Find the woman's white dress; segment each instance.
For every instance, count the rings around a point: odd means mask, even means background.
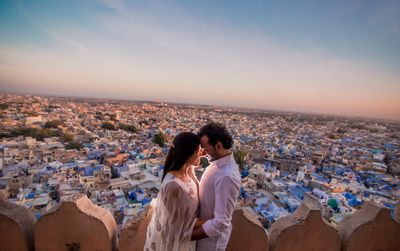
[[[189,179],[189,181],[184,181],[174,176],[173,174],[167,173],[164,179],[160,190],[156,200],[155,209],[148,227],[146,237],[146,242],[144,247],[144,251],[160,250],[161,251],[188,251],[195,250],[196,246],[196,242],[191,240],[191,236],[198,211],[198,189],[197,185],[193,179]]]

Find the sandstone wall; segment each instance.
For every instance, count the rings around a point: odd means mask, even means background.
[[[93,204],[86,196],[78,196],[62,202],[62,204],[40,218],[36,224],[34,233],[36,250],[40,251],[71,250],[102,250],[107,251],[116,250],[117,245],[116,224],[114,219],[110,212],[105,209]]]
[[[265,231],[254,213],[248,208],[241,208],[234,211],[232,223],[233,227],[227,250],[232,251],[248,250],[253,251],[319,250],[324,251],[382,250],[389,251],[399,250],[400,244],[400,223],[392,219],[389,210],[371,202],[366,202],[359,211],[343,220],[336,229],[322,218],[320,208],[314,204],[305,201],[294,213],[278,220],[272,225],[269,234]],[[0,201],[0,250],[38,250],[42,251],[67,250],[118,250],[122,251],[135,250],[142,250],[145,242],[147,226],[151,218],[153,211],[152,207],[147,208],[125,225],[120,234],[120,239],[117,245],[117,235],[116,224],[113,217],[107,210],[95,205],[85,196],[77,196],[64,201],[60,205],[44,215],[35,223],[35,217],[28,209],[3,200]],[[400,214],[396,210],[395,219]]]

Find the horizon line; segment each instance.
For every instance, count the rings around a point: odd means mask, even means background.
[[[400,124],[400,119],[379,118],[373,117],[351,115],[339,114],[327,113],[309,112],[290,110],[283,110],[253,107],[234,106],[226,105],[207,104],[201,103],[188,103],[176,101],[165,101],[157,99],[151,100],[128,99],[124,98],[95,97],[85,96],[72,95],[54,94],[32,93],[18,92],[10,92],[0,91],[0,94],[13,95],[27,95],[47,97],[64,98],[89,99],[97,100],[120,101],[142,103],[163,103],[175,105],[181,105],[204,106],[222,108],[226,108],[244,110],[255,110],[255,112],[284,113],[305,115],[316,116],[324,116],[345,118],[357,120],[369,120],[383,122]]]

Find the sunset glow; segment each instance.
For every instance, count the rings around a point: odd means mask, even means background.
[[[362,116],[400,120],[400,3],[395,1],[337,1],[330,3],[308,1],[301,4],[292,0],[284,6],[264,1],[211,1],[207,2],[159,1],[38,1],[2,1],[0,11],[0,92],[9,92],[145,100],[221,105],[290,111]]]

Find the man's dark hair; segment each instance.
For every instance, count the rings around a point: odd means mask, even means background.
[[[204,136],[207,136],[211,145],[214,146],[219,142],[221,142],[223,147],[226,149],[230,149],[233,145],[233,141],[232,137],[224,125],[218,123],[212,122],[202,127],[199,131],[197,135],[198,135],[199,139]]]

